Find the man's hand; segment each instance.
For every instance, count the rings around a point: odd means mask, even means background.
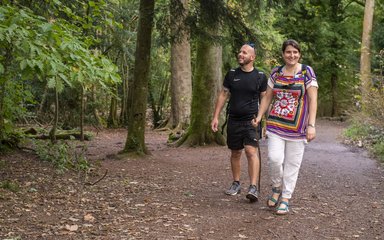
[[[252,126],[256,128],[260,123],[261,121],[261,117],[257,117],[253,119],[252,118],[251,124],[252,122]]]
[[[213,132],[217,132],[218,130],[218,124],[219,122],[217,118],[214,118],[211,123],[211,128]]]

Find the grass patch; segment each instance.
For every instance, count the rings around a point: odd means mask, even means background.
[[[379,143],[374,144],[372,150],[374,154],[374,155],[378,157],[380,161],[384,163],[384,140],[382,141],[377,142]]]
[[[5,181],[0,182],[0,188],[1,188],[14,192],[18,192],[20,189],[19,185],[17,183],[7,180],[3,180]]]
[[[384,129],[377,126],[360,121],[355,121],[344,131],[343,135],[348,140],[346,141],[353,144],[357,146],[366,148],[373,156],[380,160],[380,162],[384,163]]]

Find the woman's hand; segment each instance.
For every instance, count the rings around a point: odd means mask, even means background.
[[[315,127],[309,126],[308,125],[307,130],[306,137],[308,142],[313,141],[311,140],[315,139],[316,135],[316,131]]]

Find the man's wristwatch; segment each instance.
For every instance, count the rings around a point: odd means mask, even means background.
[[[309,127],[315,128],[315,124],[308,124],[308,128]]]

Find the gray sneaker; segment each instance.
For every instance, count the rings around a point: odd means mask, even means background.
[[[240,183],[234,181],[229,189],[225,191],[225,194],[229,195],[233,195],[232,196],[237,194],[241,192],[241,187]]]
[[[246,197],[248,199],[252,202],[254,202],[258,201],[259,193],[258,188],[257,190],[257,186],[253,185],[250,185]]]

